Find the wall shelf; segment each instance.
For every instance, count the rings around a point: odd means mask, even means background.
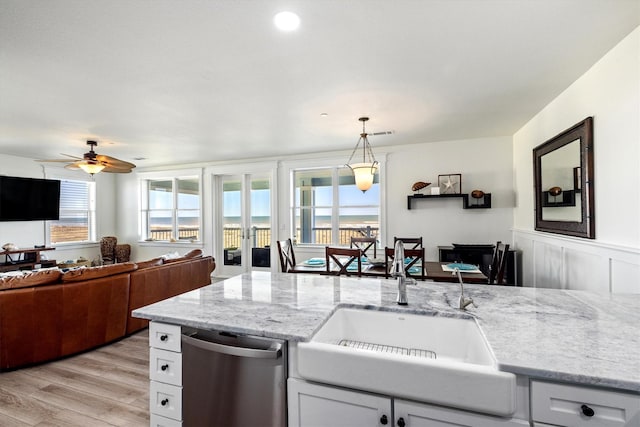
[[[471,199],[479,201],[476,203],[469,203],[469,194],[449,194],[431,195],[415,194],[407,196],[407,209],[412,209],[412,200],[431,199],[456,198],[461,198],[463,203],[463,209],[484,209],[491,208],[491,193],[485,193],[483,197],[479,199]]]

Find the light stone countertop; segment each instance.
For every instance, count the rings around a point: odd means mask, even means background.
[[[479,307],[470,307],[467,313],[476,318],[494,353],[500,370],[540,378],[640,392],[640,295],[604,294],[582,291],[475,285],[465,285],[465,295],[471,296]],[[459,292],[459,284],[418,281],[417,286],[407,286],[409,306],[396,305],[397,286],[395,280],[376,278],[355,278],[302,274],[250,272],[135,310],[134,316],[172,324],[297,341],[308,341],[339,306],[458,317],[467,315],[456,309]]]

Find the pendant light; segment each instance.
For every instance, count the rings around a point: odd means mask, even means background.
[[[356,185],[363,193],[370,189],[373,183],[375,173],[377,172],[378,167],[378,163],[375,159],[373,152],[369,143],[365,129],[365,123],[370,119],[367,117],[358,118],[362,123],[363,128],[357,143],[346,165],[353,171]],[[358,149],[362,141],[362,162],[358,163],[352,163],[352,160]]]

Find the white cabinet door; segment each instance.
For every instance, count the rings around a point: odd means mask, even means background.
[[[453,426],[460,427],[464,426],[473,427],[518,427],[529,426],[528,421],[511,418],[503,418],[478,414],[441,407],[422,404],[401,400],[395,400],[394,407],[395,414],[394,419],[394,426],[403,427],[449,427]]]
[[[391,399],[362,392],[355,392],[337,388],[310,383],[290,378],[288,382],[288,393],[289,427],[323,427],[330,426],[334,427],[373,426],[392,426]]]

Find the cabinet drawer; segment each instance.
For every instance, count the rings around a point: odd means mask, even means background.
[[[150,414],[150,427],[182,427],[182,422],[168,418],[155,414]]]
[[[604,427],[625,426],[633,417],[640,417],[640,395],[613,391],[538,381],[531,381],[531,408],[533,421],[564,426],[591,426]]]
[[[149,328],[149,345],[153,347],[176,352],[181,352],[181,330],[180,326],[155,322],[151,322]]]
[[[152,347],[150,350],[150,379],[153,380],[178,386],[182,386],[182,354],[180,353],[164,350]]]
[[[181,421],[182,419],[182,388],[180,387],[155,381],[150,381],[150,413],[159,415],[176,420]]]

